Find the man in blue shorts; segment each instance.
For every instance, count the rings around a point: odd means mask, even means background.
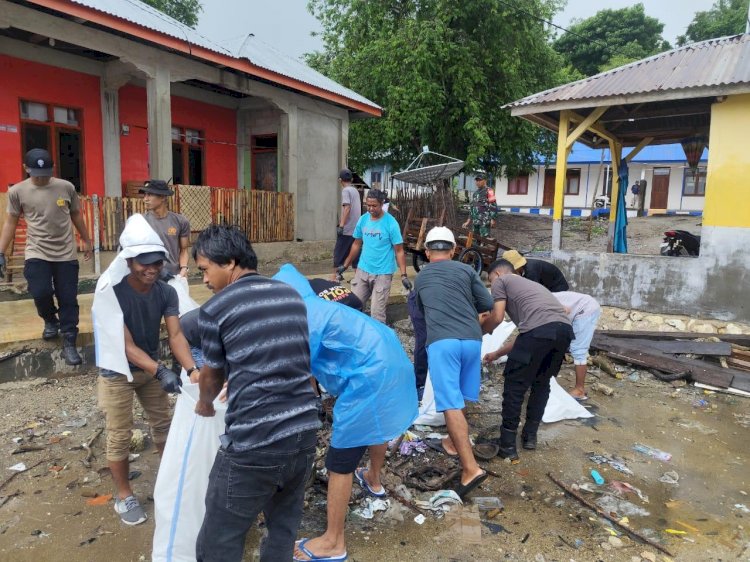
[[[353,232],[354,242],[347,258],[337,271],[340,276],[359,255],[359,260],[355,276],[351,283],[352,292],[364,303],[371,299],[371,317],[385,323],[387,306],[394,272],[400,269],[402,283],[406,290],[411,290],[412,285],[407,276],[405,256],[401,231],[398,222],[390,214],[383,212],[383,206],[386,196],[383,191],[373,189],[368,192],[366,199],[367,213],[360,218]]]
[[[427,327],[427,354],[437,411],[444,413],[449,435],[447,439],[429,443],[433,447],[443,451],[450,456],[458,456],[462,467],[461,484],[456,490],[461,499],[487,479],[487,473],[479,467],[474,457],[468,432],[468,425],[463,412],[465,401],[478,401],[481,371],[481,348],[482,332],[477,315],[493,309],[493,300],[474,269],[465,264],[452,260],[455,249],[455,237],[447,227],[434,227],[426,237],[426,253],[430,263],[419,272],[415,284],[418,305],[424,313]]]

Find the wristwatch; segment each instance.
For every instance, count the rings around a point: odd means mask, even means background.
[[[194,366],[187,370],[187,376],[190,377],[194,371],[198,371],[200,370],[195,364]]]
[[[184,269],[187,272],[189,272],[189,269],[187,265],[182,265],[184,266],[180,266],[180,271]]]

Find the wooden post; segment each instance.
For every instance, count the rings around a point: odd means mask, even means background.
[[[560,112],[560,118],[558,135],[555,182],[555,189],[553,211],[552,251],[561,250],[562,224],[564,201],[564,194],[567,176],[567,158],[569,153],[569,149],[567,145],[570,122],[570,113],[567,109]]]

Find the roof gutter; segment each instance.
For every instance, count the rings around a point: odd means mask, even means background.
[[[249,75],[275,83],[346,107],[351,110],[361,112],[370,116],[381,117],[382,109],[340,95],[252,64],[249,60],[230,57],[153,30],[145,28],[133,23],[67,0],[26,0],[31,3],[77,18],[174,50],[189,56],[197,57],[214,65],[231,68]]]

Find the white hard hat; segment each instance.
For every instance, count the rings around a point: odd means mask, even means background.
[[[454,234],[449,228],[442,226],[438,226],[431,229],[428,233],[424,244],[430,249],[441,250],[441,249],[446,250],[453,248],[456,244]]]

